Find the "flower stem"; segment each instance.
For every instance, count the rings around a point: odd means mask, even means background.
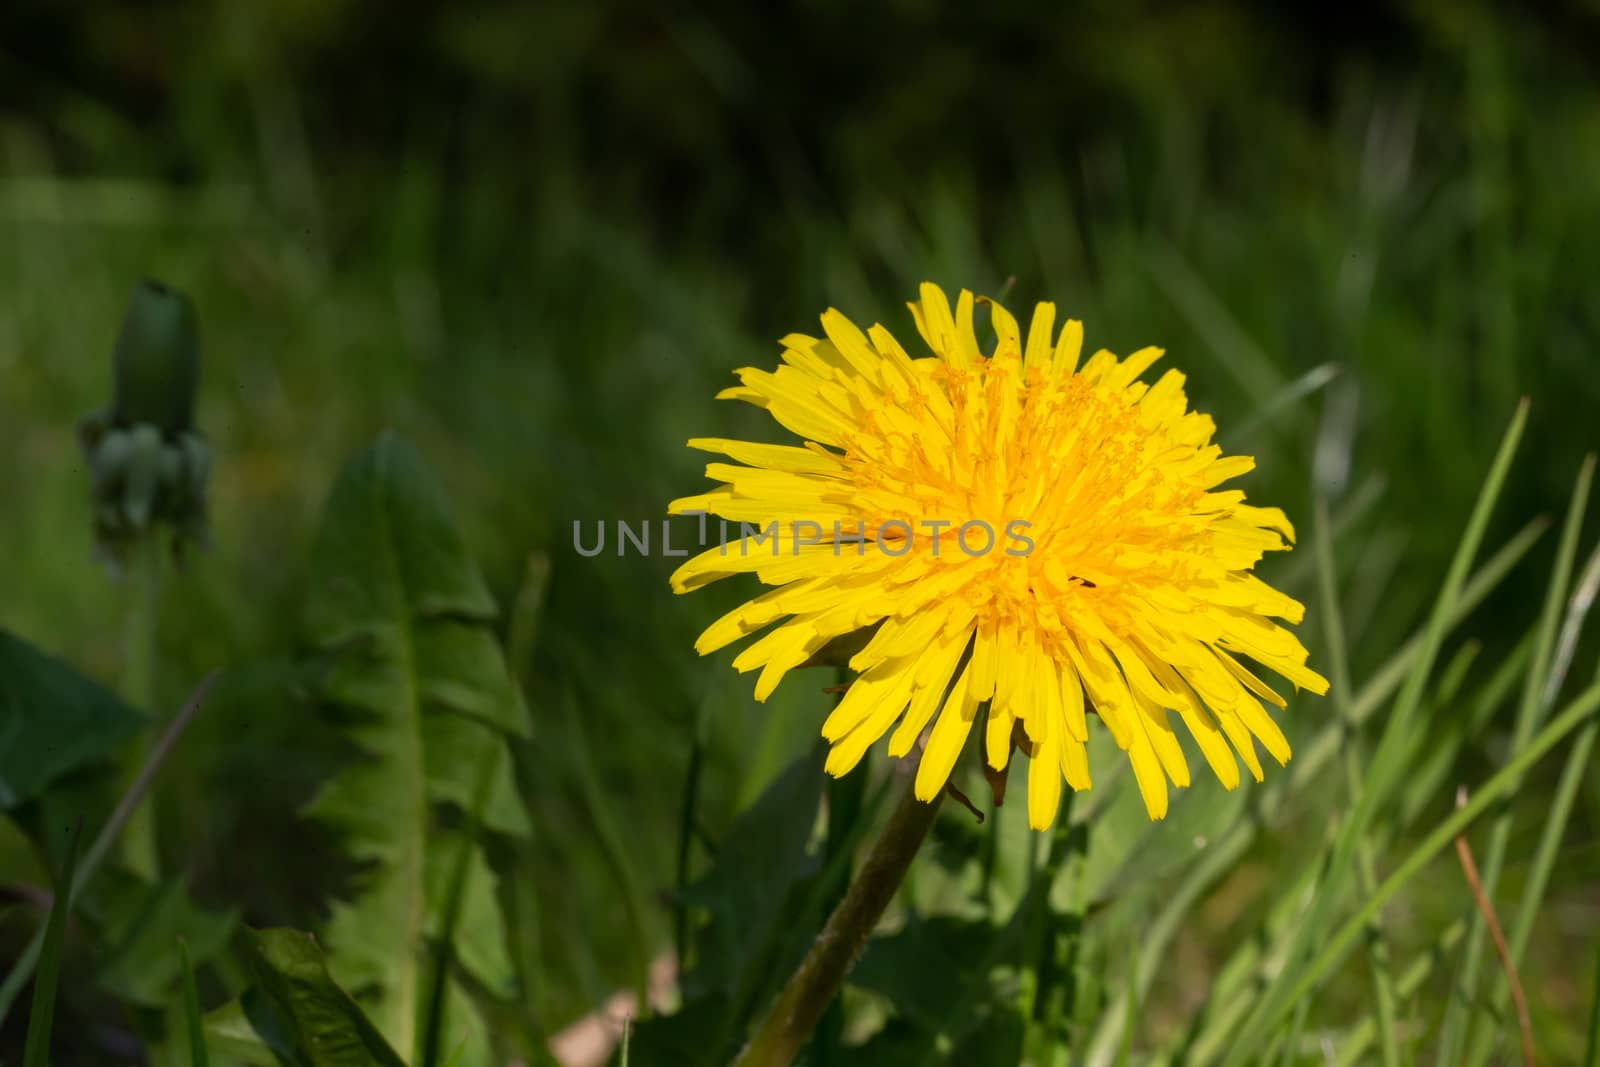
[[[158,530],[150,529],[135,545],[128,569],[129,602],[127,607],[122,695],[135,706],[157,716],[160,705],[155,690],[158,624],[162,573],[162,545]],[[131,871],[153,880],[160,868],[153,806],[146,800],[130,812],[122,838],[122,860]],[[134,742],[126,763],[129,783],[145,763],[151,749],[148,736],[141,734]],[[164,725],[159,719],[151,724],[155,730]]]
[[[908,781],[903,795],[847,893],[830,916],[821,933],[735,1062],[734,1067],[787,1067],[811,1035],[900,886],[920,846],[935,821],[943,793],[926,803],[915,798],[913,785]]]

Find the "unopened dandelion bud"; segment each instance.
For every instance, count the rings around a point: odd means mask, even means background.
[[[160,431],[150,424],[138,424],[129,431],[131,446],[125,469],[125,478],[123,486],[123,510],[131,526],[137,530],[145,527],[154,511],[161,480],[161,471],[163,464],[163,451]]]
[[[97,499],[112,493],[112,487],[121,483],[133,447],[131,436],[125,431],[111,428],[101,435],[95,448],[90,455],[90,468],[93,491]]]
[[[206,485],[211,465],[210,448],[194,429],[193,415],[198,379],[198,346],[194,312],[186,295],[148,279],[137,286],[123,320],[114,351],[114,399],[111,407],[81,419],[77,430],[90,469],[95,536],[102,551],[114,563],[120,563],[134,544],[164,525],[173,532],[173,550],[180,553],[186,542],[204,540]]]
[[[193,433],[185,433],[179,443],[183,461],[182,466],[184,479],[182,487],[185,500],[201,506],[205,501],[212,460],[212,450],[204,439]]]
[[[137,424],[151,424],[173,439],[191,428],[198,380],[198,340],[194,313],[187,296],[156,281],[140,281],[126,312],[115,348],[115,385],[113,418],[116,425],[125,427]]]

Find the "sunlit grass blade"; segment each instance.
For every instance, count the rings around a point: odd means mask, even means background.
[[[1527,676],[1514,725],[1511,746],[1513,752],[1526,743],[1547,709],[1542,697],[1574,563],[1594,466],[1592,455],[1583,465],[1576,480],[1538,624],[1533,665]],[[1469,1005],[1476,1001],[1486,930],[1482,916],[1473,919],[1460,970],[1452,989],[1440,1042],[1439,1060],[1448,1064],[1461,1062],[1472,1020]],[[1511,829],[1512,812],[1509,804],[1498,813],[1491,826],[1481,865],[1482,892],[1492,901],[1502,872]]]
[[[1359,909],[1322,942],[1322,947],[1308,964],[1287,975],[1280,983],[1276,1003],[1292,1005],[1307,995],[1342,961],[1373,915],[1460,835],[1513,788],[1523,774],[1551,749],[1591,719],[1600,707],[1600,685],[1585,690],[1502,768],[1476,790],[1469,801],[1444,820],[1419,843]],[[1273,1021],[1277,1016],[1259,1011]]]
[[[1548,527],[1548,520],[1536,519],[1525,526],[1485,563],[1463,588],[1459,599],[1448,619],[1447,627],[1457,623],[1482,602],[1526,555]],[[1352,701],[1351,715],[1358,722],[1365,722],[1401,685],[1412,668],[1426,641],[1426,629],[1416,633],[1364,682]],[[1338,743],[1340,729],[1335,728],[1321,734],[1313,743],[1331,746]],[[1295,763],[1303,763],[1305,756],[1297,754],[1291,765],[1291,775]]]
[[[1466,920],[1458,920],[1446,927],[1433,947],[1414,961],[1397,979],[1395,991],[1404,1000],[1414,996],[1442,959],[1453,950],[1465,935]],[[1377,1035],[1377,1022],[1369,1018],[1351,1029],[1338,1044],[1339,1051],[1334,1067],[1353,1067],[1362,1061],[1370,1044]]]
[[[66,927],[72,904],[77,852],[82,832],[81,821],[69,831],[67,847],[60,877],[45,929],[34,989],[23,1059],[23,1067],[47,1067],[50,1062],[49,1052]]]
[[[1600,721],[1592,721],[1581,730],[1571,746],[1551,803],[1544,813],[1540,838],[1529,875],[1522,891],[1509,937],[1509,951],[1513,965],[1520,965],[1558,857],[1562,841],[1600,729]],[[1551,673],[1552,677],[1565,672],[1566,660],[1575,648],[1578,635],[1600,589],[1600,546],[1590,556],[1573,594]],[[1474,1065],[1485,1063],[1492,1047],[1494,1030],[1487,1020],[1501,1017],[1509,992],[1506,984],[1496,984],[1491,1000],[1491,1011],[1473,1026],[1467,1063]],[[1600,664],[1594,678],[1600,684]]]
[[[209,1059],[204,1034],[204,1023],[195,976],[190,955],[186,941],[180,937],[178,941],[183,991],[183,1005],[192,1067],[209,1067]]]
[[[1464,746],[1480,735],[1492,718],[1512,696],[1512,690],[1530,667],[1534,637],[1530,632],[1505,656],[1488,678],[1476,686],[1471,701],[1458,701],[1448,683],[1441,681],[1441,694],[1434,703],[1441,709],[1435,722],[1420,725],[1408,755],[1409,775],[1391,806],[1389,824],[1376,836],[1381,847],[1387,846],[1437,800],[1448,785],[1447,781]],[[1475,645],[1463,647],[1463,652],[1470,654]],[[1458,711],[1458,705],[1465,703],[1466,711]]]
[[[1386,482],[1383,477],[1375,475],[1368,477],[1345,496],[1337,513],[1333,518],[1333,533],[1336,542],[1357,528],[1382,499],[1386,488]],[[1310,578],[1314,577],[1315,557],[1309,553],[1297,553],[1281,568],[1279,584],[1288,591],[1298,589]]]
[[[1342,881],[1353,862],[1358,843],[1372,815],[1400,777],[1398,761],[1450,619],[1505,479],[1526,422],[1529,404],[1521,401],[1497,452],[1431,614],[1422,645],[1387,722],[1369,770],[1367,784],[1350,815],[1343,821],[1329,861],[1326,886],[1313,902],[1309,913],[1292,938],[1287,975],[1297,973],[1297,963],[1312,937],[1322,934],[1332,908],[1342,895]],[[1294,987],[1282,980],[1269,991],[1246,1022],[1225,1063],[1230,1065],[1254,1062],[1280,1018],[1306,990],[1292,996],[1284,991]]]
[[[1363,780],[1361,764],[1359,727],[1351,713],[1351,682],[1326,503],[1319,498],[1315,510],[1315,544],[1319,567],[1322,607],[1321,616],[1327,637],[1332,697],[1336,712],[1345,729],[1342,751],[1349,802],[1354,805],[1361,794]],[[1395,998],[1392,976],[1389,971],[1389,949],[1382,928],[1381,917],[1377,917],[1368,932],[1368,960],[1374,989],[1381,1049],[1385,1067],[1399,1067],[1400,1056],[1395,1027]],[[1375,847],[1372,839],[1364,833],[1359,836],[1356,857],[1358,881],[1362,894],[1369,895],[1376,889]]]
[[[1583,1067],[1600,1067],[1600,951],[1597,951],[1594,979],[1591,990],[1591,1002],[1585,1052],[1583,1060]]]
[[[1139,1002],[1140,994],[1138,978],[1139,968],[1139,943],[1136,937],[1130,944],[1129,959],[1124,993],[1129,1009],[1125,1014],[1117,1062],[1118,1067],[1128,1067],[1130,1062],[1137,1021],[1139,1017]]]
[[[1288,935],[1321,873],[1320,866],[1325,858],[1320,852],[1317,860],[1306,866],[1290,887],[1277,893],[1258,934],[1243,941],[1219,971],[1210,991],[1210,1000],[1223,1006],[1205,1021],[1204,1029],[1183,1045],[1189,1053],[1183,1063],[1206,1064],[1222,1055],[1233,1032],[1268,985],[1266,977],[1282,971]],[[1527,667],[1532,645],[1531,633],[1498,665],[1494,673],[1477,689],[1465,717],[1464,734],[1471,735],[1504,703]],[[1408,780],[1407,789],[1419,798],[1436,796],[1450,770],[1456,748],[1442,748]],[[1409,810],[1403,801],[1400,816],[1374,835],[1380,845],[1406,831],[1422,806],[1418,799]],[[1453,699],[1461,663],[1470,659],[1470,655],[1459,655],[1441,679],[1439,690],[1430,703],[1447,706]],[[1458,924],[1451,946],[1465,936],[1465,921]]]
[[[1286,412],[1292,410],[1297,403],[1321,389],[1338,377],[1343,368],[1337,363],[1324,363],[1313,368],[1285,386],[1249,418],[1240,424],[1234,432],[1233,437],[1240,442],[1247,441],[1264,427],[1269,425]]]
[[[1144,958],[1147,964],[1141,975],[1140,993],[1147,992],[1172,937],[1181,929],[1189,909],[1201,898],[1208,887],[1229,871],[1249,846],[1263,824],[1259,815],[1254,814],[1234,824],[1202,852],[1144,933]],[[1544,520],[1536,520],[1523,527],[1481,566],[1465,585],[1447,621],[1453,627],[1488,596],[1531,549],[1548,525]],[[1338,721],[1325,726],[1290,762],[1287,778],[1267,787],[1260,809],[1275,810],[1280,796],[1305,789],[1337,753],[1344,727]],[[1420,630],[1398,648],[1353,697],[1350,714],[1359,723],[1370,717],[1401,685],[1424,644],[1426,630]],[[1120,991],[1102,1014],[1090,1043],[1085,1062],[1091,1067],[1108,1067],[1112,1062],[1128,1003]],[[1229,1017],[1228,1029],[1237,1024],[1238,1016]]]
[[[1297,1060],[1297,1055],[1309,1010],[1309,1001],[1302,1001],[1294,1010],[1292,1022],[1288,1029],[1275,1039],[1278,1055],[1273,1061],[1281,1067],[1293,1067]],[[1273,1050],[1269,1046],[1269,1053]]]

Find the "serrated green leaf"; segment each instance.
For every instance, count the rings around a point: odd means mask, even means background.
[[[1025,1062],[1022,1058],[1024,1029],[1022,1020],[1013,1012],[1002,1009],[993,1011],[986,1007],[969,1031],[957,1040],[944,1042],[936,1049],[927,1032],[903,1020],[892,1020],[863,1045],[841,1049],[830,1064],[839,1067],[930,1067],[935,1064],[956,1067],[1010,1067]]]
[[[428,890],[430,898],[442,900],[452,891],[451,879],[461,879],[459,911],[453,942],[455,956],[471,975],[497,996],[509,997],[515,994],[516,976],[505,938],[498,935],[500,924],[493,874],[482,850],[474,840],[458,832],[439,832],[428,854]],[[429,913],[426,931],[429,938],[437,940],[444,936],[442,913]]]
[[[454,804],[464,811],[475,811],[480,822],[493,831],[517,837],[525,837],[532,831],[527,811],[516,789],[510,749],[483,723],[460,716],[429,715],[424,717],[422,725],[428,787],[433,800]],[[488,776],[487,795],[480,798],[472,794],[486,772]],[[493,766],[483,766],[484,759],[492,761]]]
[[[507,996],[516,986],[491,872],[476,836],[486,831],[522,837],[530,831],[527,815],[515,789],[507,739],[531,734],[529,717],[492,629],[497,609],[449,514],[444,495],[409,444],[389,433],[345,467],[331,495],[314,552],[307,632],[326,665],[316,691],[359,756],[320,790],[307,811],[337,833],[347,854],[364,865],[349,899],[337,902],[326,931],[332,972],[366,1007],[385,1038],[423,1065],[457,1047],[461,1033],[482,1030],[453,972],[461,967],[480,989]]]
[[[821,861],[811,847],[826,779],[823,769],[825,750],[820,743],[790,764],[747,810],[738,816],[719,841],[714,868],[683,891],[683,902],[692,912],[708,918],[693,937],[692,965],[681,981],[685,1004],[674,1015],[647,1019],[634,1029],[631,1058],[635,1064],[692,1067],[728,1062],[743,1039],[750,1015],[764,1008],[821,923],[821,914],[807,914],[806,890],[815,886]]]
[[[406,1067],[403,1061],[349,994],[331,978],[323,951],[309,934],[285,929],[250,931],[258,987],[271,1003],[277,1017],[288,1025],[288,1036],[297,1054],[312,1067]]]
[[[953,1016],[967,992],[967,977],[984,958],[987,949],[997,936],[997,929],[987,920],[968,920],[946,915],[924,920],[913,919],[897,934],[872,940],[848,978],[851,984],[886,995],[904,1016],[928,1032],[938,1032]]]
[[[110,691],[92,681],[65,662],[38,649],[5,630],[0,630],[0,809],[9,809],[34,797],[63,774],[105,758],[144,725],[144,717]]]
[[[749,971],[767,955],[786,902],[795,885],[816,872],[818,860],[807,848],[814,832],[824,783],[823,749],[819,744],[783,771],[751,808],[738,817],[720,842],[715,866],[706,876],[685,890],[688,904],[708,910],[712,918],[699,943],[694,979],[706,982],[706,988],[735,989],[755,980]]]

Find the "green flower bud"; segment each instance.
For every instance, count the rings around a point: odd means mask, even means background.
[[[203,514],[212,459],[211,449],[204,439],[193,433],[187,433],[180,439],[179,446],[182,458],[181,469],[182,474],[178,486],[179,496],[186,505]]]
[[[138,285],[125,315],[114,353],[114,403],[109,411],[94,412],[79,422],[78,433],[90,470],[95,536],[101,550],[114,565],[125,561],[131,548],[144,538],[158,536],[158,526],[171,530],[173,552],[180,556],[188,543],[206,541],[206,484],[211,464],[211,449],[192,427],[198,379],[198,346],[194,311],[185,295],[148,279]]]
[[[123,488],[123,510],[131,526],[136,529],[145,528],[154,512],[161,480],[163,449],[160,431],[154,426],[147,424],[138,424],[130,432],[132,446],[126,465],[126,478]]]
[[[103,433],[89,452],[92,484],[92,491],[96,499],[120,497],[120,487],[133,447],[131,436],[126,430],[111,429]]]
[[[154,426],[170,438],[191,429],[198,381],[198,342],[195,315],[186,295],[149,279],[139,283],[128,306],[116,345],[113,421],[120,428],[142,423]]]

